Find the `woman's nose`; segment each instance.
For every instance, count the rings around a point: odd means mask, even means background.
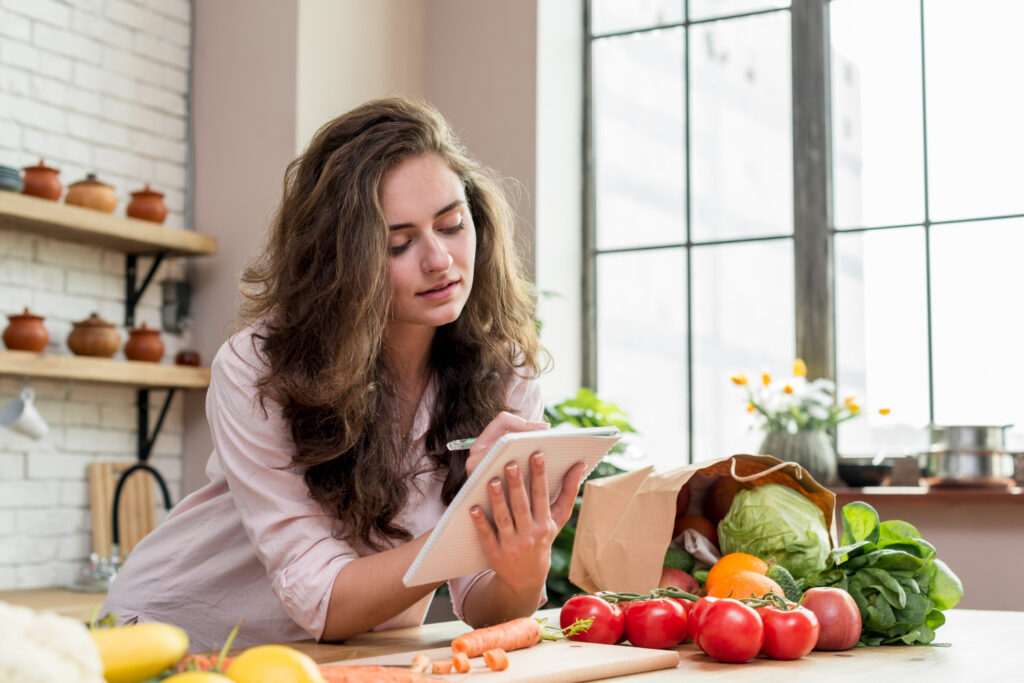
[[[428,241],[426,254],[424,255],[423,266],[424,271],[429,272],[442,272],[448,269],[453,263],[453,258],[443,243],[434,236]]]

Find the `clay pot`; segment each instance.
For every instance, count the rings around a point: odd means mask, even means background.
[[[63,186],[59,179],[59,169],[46,166],[43,159],[40,159],[39,164],[35,166],[23,167],[24,173],[22,194],[34,196],[55,201],[59,199],[63,191]]]
[[[158,223],[164,223],[168,210],[163,201],[164,194],[151,189],[148,182],[143,189],[131,193],[132,199],[126,209],[126,214],[131,217]]]
[[[198,352],[190,350],[182,350],[175,356],[175,362],[177,365],[192,366],[200,366],[200,357]]]
[[[150,328],[143,322],[140,327],[129,329],[130,336],[124,348],[125,356],[131,360],[151,362],[160,362],[164,352],[164,345],[160,337],[160,330]]]
[[[29,309],[25,308],[23,314],[8,315],[10,322],[4,331],[2,337],[4,343],[8,349],[29,351],[38,353],[43,351],[49,340],[49,335],[43,324],[43,317],[30,313]]]
[[[89,173],[86,178],[70,185],[64,203],[84,207],[108,213],[112,213],[116,207],[118,202],[114,187],[98,181],[95,174]]]
[[[93,312],[88,319],[73,323],[73,328],[67,338],[68,347],[76,355],[99,357],[112,357],[121,346],[121,338],[116,330],[115,325],[100,318],[97,314]]]

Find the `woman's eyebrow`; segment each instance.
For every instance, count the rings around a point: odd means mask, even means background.
[[[461,205],[465,205],[466,201],[463,199],[457,199],[436,212],[434,216],[435,219]],[[401,223],[399,224],[394,224],[389,226],[389,230],[397,230],[415,227],[414,223]]]

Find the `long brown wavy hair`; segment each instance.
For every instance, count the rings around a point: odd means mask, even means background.
[[[388,269],[388,227],[379,196],[384,175],[406,159],[430,153],[440,156],[462,181],[478,236],[472,290],[459,319],[436,330],[430,357],[438,392],[424,444],[433,469],[443,476],[442,499],[448,505],[466,478],[465,453],[449,454],[444,445],[451,439],[477,434],[505,405],[506,393],[512,373],[535,378],[542,368],[534,318],[535,299],[515,253],[512,236],[514,216],[500,178],[469,157],[440,112],[424,102],[395,97],[368,102],[322,126],[303,153],[286,168],[282,200],[261,253],[242,273],[242,324],[254,325],[256,342],[268,366],[258,385],[260,399],[278,402],[296,445],[292,465],[302,470],[312,498],[340,521],[339,533],[378,550],[412,535],[394,520],[406,503],[410,478],[421,472],[407,456],[405,435],[397,434],[398,402],[394,379],[381,358],[392,303]]]

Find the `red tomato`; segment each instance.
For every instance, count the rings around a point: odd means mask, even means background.
[[[622,638],[624,632],[625,620],[623,611],[617,604],[613,604],[593,595],[575,595],[564,604],[560,612],[560,628],[566,628],[578,619],[595,618],[592,624],[586,632],[570,636],[574,640],[595,643],[614,644]]]
[[[719,599],[711,596],[706,596],[699,599],[690,609],[688,615],[689,619],[688,632],[689,638],[693,640],[694,644],[700,647],[699,636],[700,623],[703,616],[709,606]]]
[[[686,611],[677,600],[666,598],[657,598],[632,602],[626,611],[625,635],[631,644],[638,647],[665,649],[675,647],[687,636],[688,620]]]
[[[724,598],[716,601],[707,608],[699,624],[699,646],[711,657],[722,662],[738,663],[750,660],[760,652],[764,643],[764,629],[761,618],[755,610],[734,599]]]
[[[692,619],[690,617],[691,611],[696,602],[682,598],[671,598],[681,605],[686,613],[688,622],[687,633],[681,642],[689,642],[691,638],[689,634],[690,627],[692,623]]]
[[[797,659],[809,653],[817,642],[819,634],[819,623],[814,613],[810,610],[800,606],[787,610],[782,610],[774,606],[768,605],[756,609],[762,620],[764,631],[764,643],[761,651],[771,659],[788,660]]]

